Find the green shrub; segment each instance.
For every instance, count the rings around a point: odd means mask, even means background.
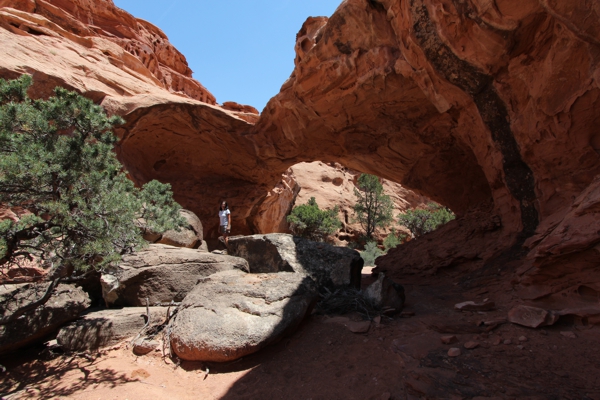
[[[374,266],[376,258],[385,254],[385,252],[377,247],[377,243],[374,241],[366,243],[364,250],[361,253],[361,257],[363,258],[365,266]]]
[[[403,213],[398,216],[398,222],[402,225],[409,229],[415,238],[421,236],[434,230],[443,225],[451,220],[455,219],[455,214],[447,208],[435,203],[429,203],[426,209],[421,209],[409,210]]]
[[[287,222],[290,224],[290,228],[294,234],[316,241],[323,241],[328,235],[332,235],[342,227],[341,223],[338,217],[338,209],[337,205],[333,210],[321,210],[316,202],[315,198],[311,197],[307,204],[294,207],[291,213],[287,218]]]
[[[395,229],[393,227],[389,235],[384,239],[383,244],[386,252],[393,248],[394,248],[400,244],[402,244],[407,235],[402,233],[398,233]]]
[[[17,221],[7,220],[0,222],[0,266],[18,264],[20,260],[36,258],[45,264],[60,268],[67,266],[84,270],[92,268],[101,269],[109,264],[119,262],[123,255],[145,245],[137,221],[143,218],[151,229],[159,233],[185,225],[185,220],[179,216],[180,206],[173,201],[170,185],[152,181],[140,189],[129,180],[113,149],[117,139],[111,131],[114,126],[122,122],[122,118],[106,116],[103,109],[90,100],[61,88],[55,88],[55,96],[45,100],[31,100],[26,92],[32,81],[31,76],[25,75],[11,82],[0,79],[0,202],[10,207],[18,207],[28,212]]]

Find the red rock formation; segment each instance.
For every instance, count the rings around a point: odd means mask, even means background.
[[[57,84],[73,88],[101,102],[111,112],[122,114],[128,122],[117,131],[122,140],[117,152],[137,184],[155,178],[172,183],[178,201],[201,217],[210,238],[216,226],[216,207],[222,197],[232,204],[234,234],[259,230],[255,221],[267,194],[290,166],[305,161],[332,161],[394,181],[452,208],[460,217],[441,231],[391,253],[379,266],[397,275],[402,268],[433,273],[447,267],[484,281],[499,275],[529,301],[548,301],[565,293],[581,311],[583,304],[598,310],[598,283],[597,178],[600,173],[600,67],[600,5],[586,0],[345,0],[331,18],[309,18],[298,34],[296,65],[293,74],[267,106],[254,126],[240,114],[193,100],[203,97],[177,79],[188,76],[181,58],[166,43],[159,30],[122,13],[107,1],[59,0],[6,2],[22,11],[0,8],[0,43],[5,52],[0,64],[0,75],[11,78],[22,72],[33,72],[39,94]],[[168,92],[186,92],[189,97],[174,96]]]
[[[0,26],[12,33],[21,36],[40,35],[56,38],[58,42],[68,43],[72,41],[91,50],[98,50],[100,54],[87,54],[75,51],[79,57],[93,63],[105,59],[118,68],[135,75],[140,74],[153,85],[164,88],[173,93],[214,105],[216,101],[213,95],[197,81],[192,78],[192,72],[188,66],[185,57],[169,43],[167,37],[160,29],[146,21],[136,18],[115,6],[111,1],[73,0],[0,0]],[[49,52],[59,53],[60,46],[55,42],[37,57]],[[60,63],[62,57],[69,57],[72,61],[74,56],[61,53],[50,63]],[[129,56],[109,45],[106,40],[116,44],[134,57]],[[39,67],[29,66],[32,71],[41,72]],[[113,85],[119,86],[124,83],[119,78]],[[85,89],[74,84],[74,88],[86,93]],[[81,69],[87,70],[85,65],[78,65]],[[115,88],[127,92],[129,88]],[[102,81],[101,77],[91,77],[97,79]]]

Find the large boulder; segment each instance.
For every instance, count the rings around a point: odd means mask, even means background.
[[[47,302],[31,311],[24,314],[24,316],[4,325],[0,325],[0,353],[3,353],[16,350],[26,345],[35,343],[42,340],[47,336],[58,330],[62,325],[77,318],[84,310],[90,306],[90,300],[88,296],[82,289],[70,284],[59,284],[55,289]],[[18,309],[26,306],[42,298],[50,283],[46,282],[41,284],[2,285],[0,293],[0,318],[6,318]]]
[[[89,312],[76,321],[60,329],[57,338],[57,342],[64,350],[69,352],[93,350],[112,345],[138,334],[146,324],[146,307],[129,307],[121,309],[108,309]],[[150,307],[150,322],[149,327],[155,327],[165,322],[168,307]]]
[[[333,246],[325,243],[316,242],[286,234],[269,234],[265,235],[238,236],[229,238],[228,253],[246,259],[252,273],[264,273],[286,271],[309,275],[319,286],[330,287],[353,286],[360,289],[361,272],[363,265],[363,261],[358,252],[349,248]]]
[[[405,292],[403,286],[396,283],[382,273],[379,273],[377,280],[367,287],[364,292],[365,297],[372,301],[373,305],[378,308],[384,310],[390,310],[386,313],[395,314],[401,312],[405,302]]]
[[[203,242],[203,227],[199,218],[192,212],[188,210],[182,209],[178,212],[187,222],[187,226],[182,227],[178,230],[167,230],[161,234],[153,231],[147,227],[145,221],[141,220],[139,221],[142,231],[144,239],[152,243],[156,243],[174,246],[176,247],[197,248],[202,246]]]
[[[126,306],[133,307],[146,305],[146,297],[151,305],[174,301],[179,303],[195,285],[199,279],[220,271],[235,269],[248,270],[248,263],[243,259],[225,255],[214,254],[192,249],[181,248],[158,244],[152,244],[136,253],[124,257],[122,263],[117,267],[110,269],[102,275],[101,280],[104,300],[108,306]]]
[[[192,212],[188,210],[182,209],[180,211],[180,215],[185,218],[188,223],[188,226],[183,228],[178,231],[173,230],[169,230],[163,233],[161,238],[157,243],[179,247],[196,248],[203,240],[203,227],[199,218]]]
[[[318,296],[314,282],[304,274],[285,272],[262,274],[247,274],[240,271],[224,271],[203,279],[185,298],[171,326],[171,346],[176,355],[185,360],[222,362],[234,360],[255,352],[294,330],[316,302]]]

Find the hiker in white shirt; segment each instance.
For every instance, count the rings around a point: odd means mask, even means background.
[[[230,232],[231,226],[231,214],[226,201],[223,201],[220,206],[219,211],[219,218],[220,222],[219,227],[219,231],[223,236],[225,244],[226,246],[228,243],[228,236]]]

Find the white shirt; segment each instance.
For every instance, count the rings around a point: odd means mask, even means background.
[[[229,213],[230,215],[230,210],[228,209],[224,210],[219,210],[220,224],[221,226],[225,226],[229,225],[228,218]]]

